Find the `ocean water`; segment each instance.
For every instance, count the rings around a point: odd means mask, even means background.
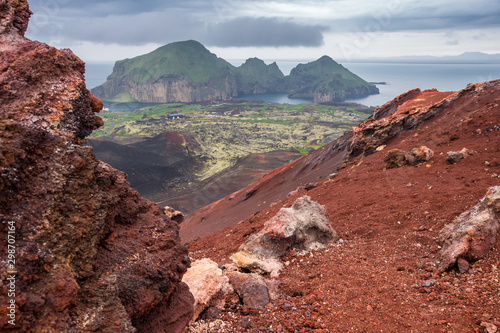
[[[435,88],[441,91],[456,91],[466,87],[470,83],[482,82],[500,78],[500,64],[421,64],[399,63],[342,63],[343,66],[369,82],[385,82],[385,85],[377,85],[380,91],[379,95],[372,95],[358,99],[349,99],[348,102],[354,102],[370,106],[380,106],[397,96],[411,89],[418,88],[422,90]],[[86,67],[86,79],[87,87],[91,89],[103,83],[112,72],[113,64],[109,63],[88,63]],[[261,95],[241,96],[237,98],[253,101],[260,100],[277,103],[297,104],[312,101],[307,99],[291,99],[285,94],[259,94]],[[290,70],[298,64],[297,62],[286,61],[276,62],[285,75],[289,74]]]
[[[87,88],[91,89],[100,85],[106,81],[108,76],[113,72],[114,63],[86,63],[86,70],[85,77]]]
[[[411,89],[418,88],[422,90],[435,88],[441,91],[457,91],[465,88],[468,84],[492,80],[495,79],[500,79],[500,64],[412,64],[390,63],[348,63],[343,65],[351,71],[369,82],[386,82],[386,85],[377,85],[380,91],[380,95],[371,95],[365,98],[348,100],[369,106],[379,106],[391,100],[395,97]]]

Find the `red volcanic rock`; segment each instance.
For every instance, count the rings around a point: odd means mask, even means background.
[[[6,35],[10,34],[14,37],[23,36],[28,26],[29,18],[32,14],[26,1],[8,0],[2,0],[0,3],[0,11],[1,15],[0,28],[0,34]]]
[[[410,101],[414,99],[421,94],[421,89],[417,88],[408,91],[398,96],[394,99],[388,102],[382,106],[376,109],[373,114],[373,119],[378,120],[391,115],[392,114],[397,111],[398,107],[402,105],[406,102]]]
[[[124,174],[97,160],[84,138],[103,123],[95,114],[103,104],[86,89],[84,81],[84,63],[69,50],[58,50],[47,45],[23,38],[30,12],[26,1],[7,0],[0,3],[2,19],[0,25],[0,210],[1,254],[11,253],[11,258],[0,262],[0,281],[14,275],[15,291],[9,294],[13,284],[0,283],[0,305],[15,302],[15,326],[10,324],[6,306],[0,307],[0,331],[9,328],[24,332],[81,332],[92,331],[129,332],[142,331],[154,321],[152,332],[180,332],[192,316],[192,295],[180,281],[189,264],[186,248],[180,245],[177,224],[167,218],[161,207],[140,197],[129,185]]]

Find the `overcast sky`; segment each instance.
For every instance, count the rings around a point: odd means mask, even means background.
[[[500,0],[476,0],[472,1],[454,0],[294,0],[290,1],[236,0],[34,0],[28,0],[33,14],[26,37],[48,43],[59,48],[70,48],[85,61],[114,61],[146,53],[170,42],[194,39],[205,45],[210,51],[227,60],[257,57],[267,60],[309,60],[328,55],[335,59],[349,59],[406,55],[457,55],[464,52],[477,51],[488,53],[500,53]]]

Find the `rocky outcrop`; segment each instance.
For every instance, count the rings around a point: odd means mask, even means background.
[[[373,117],[368,119],[352,130],[353,137],[348,144],[348,151],[346,155],[346,160],[363,154],[371,154],[376,152],[377,148],[387,143],[397,135],[402,132],[416,129],[429,119],[438,115],[443,111],[448,109],[465,107],[466,104],[473,109],[472,101],[486,95],[496,95],[500,89],[500,80],[493,80],[493,81],[471,84],[464,89],[457,92],[440,92],[435,89],[421,91],[418,89],[411,90],[397,97],[379,108],[375,109]]]
[[[331,84],[324,84],[309,92],[303,93],[293,93],[288,96],[293,97],[311,98],[312,97],[315,103],[343,102],[347,99],[351,99],[360,98],[375,94],[379,94],[379,90],[374,85],[373,87],[367,86],[345,87],[347,88],[338,90],[330,88]]]
[[[375,110],[373,114],[373,119],[379,120],[385,117],[389,116],[397,111],[397,109],[405,103],[417,98],[417,96],[421,94],[421,89],[417,88],[408,91],[398,96]]]
[[[0,2],[0,11],[2,14],[2,20],[0,23],[0,33],[5,39],[8,35],[10,38],[18,38],[23,36],[28,26],[29,18],[32,14],[26,1],[12,1],[4,0]]]
[[[385,144],[399,133],[417,128],[425,121],[437,115],[452,104],[459,103],[462,96],[467,93],[467,90],[474,90],[474,85],[455,94],[447,93],[441,93],[435,90],[421,91],[417,89],[408,92],[387,103],[374,111],[374,117],[370,118],[352,130],[353,137],[350,141],[348,148],[347,158],[352,158],[364,154],[370,154],[376,152],[377,148]],[[416,98],[421,95],[423,98]]]
[[[185,274],[182,281],[187,284],[194,297],[194,314],[191,323],[199,319],[216,319],[224,309],[241,305],[249,309],[259,310],[264,308],[270,301],[278,298],[281,294],[279,290],[280,283],[275,280],[269,280],[258,274],[252,273],[241,273],[234,264],[222,266],[222,270],[213,260],[206,258],[195,260]]]
[[[252,272],[263,273],[269,273],[272,277],[276,277],[283,266],[279,258],[291,249],[308,250],[320,248],[331,242],[335,241],[339,238],[331,226],[327,213],[324,207],[313,201],[307,196],[304,197],[298,198],[290,208],[282,208],[273,218],[266,222],[263,229],[259,232],[250,236],[246,242],[241,245],[237,253],[233,254],[231,258],[236,265],[241,268]]]
[[[224,100],[229,99],[237,95],[236,90],[236,78],[232,75],[228,75],[218,78],[211,78],[204,82],[200,83],[190,81],[185,75],[181,75],[172,74],[163,76],[150,81],[142,82],[135,82],[131,77],[125,77],[115,80],[108,81],[103,85],[95,88],[91,91],[98,96],[108,100],[114,100],[120,102],[137,101],[147,103],[170,103],[179,102],[186,103],[198,101],[215,100]],[[125,93],[125,99],[119,99],[124,97]]]
[[[0,173],[0,230],[5,241],[8,234],[11,242],[0,242],[0,252],[13,254],[10,259],[0,262],[1,281],[13,276],[15,291],[9,294],[7,284],[1,284],[0,304],[15,303],[15,326],[7,322],[6,307],[0,308],[0,330],[10,328],[21,332],[127,332],[144,331],[153,316],[157,325],[151,332],[180,332],[192,316],[192,297],[185,285],[179,283],[189,264],[186,248],[180,245],[177,224],[167,218],[161,207],[140,197],[129,185],[124,174],[97,160],[84,138],[103,123],[95,114],[103,104],[86,89],[84,81],[84,63],[69,50],[58,50],[42,43],[30,41],[23,36],[30,14],[27,1],[1,1],[2,15],[0,42]]]
[[[494,246],[497,239],[497,235],[500,230],[500,186],[496,186],[488,189],[484,198],[475,206],[458,216],[455,221],[447,225],[440,231],[438,241],[442,247],[440,252],[441,258],[440,270],[445,271],[452,267],[460,260],[463,262],[459,265],[466,265],[463,261],[471,262],[476,261],[484,257]]]

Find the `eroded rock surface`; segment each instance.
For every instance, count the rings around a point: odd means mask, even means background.
[[[337,240],[338,236],[331,226],[327,213],[324,207],[314,201],[308,196],[298,198],[290,208],[282,208],[273,218],[266,222],[263,229],[256,234],[250,236],[247,241],[240,246],[239,251],[231,256],[234,263],[240,268],[259,273],[270,273],[272,277],[277,276],[282,266],[279,258],[292,248],[302,250],[308,250],[320,248],[333,241]]]
[[[16,286],[15,297],[7,298],[7,284],[0,285],[0,305],[15,299],[16,317],[14,332],[128,332],[143,331],[146,319],[154,312],[157,325],[151,332],[164,332],[164,327],[171,327],[170,332],[180,332],[192,316],[192,298],[188,289],[179,283],[189,264],[186,248],[180,245],[177,224],[167,218],[161,207],[140,197],[129,185],[124,174],[97,160],[84,138],[103,123],[95,114],[102,108],[102,103],[87,90],[84,81],[84,63],[69,50],[58,50],[45,44],[28,40],[24,36],[30,12],[26,1],[7,0],[0,3],[2,15],[0,30],[0,199],[0,231],[4,240],[9,229],[15,237],[15,262],[0,261],[0,280],[5,281],[7,274],[15,276]],[[0,309],[0,330],[13,327],[7,322],[6,306]],[[7,253],[7,242],[0,242],[0,253]]]
[[[459,268],[464,266],[463,260],[470,262],[478,260],[482,258],[492,249],[496,242],[497,234],[500,229],[500,186],[496,186],[488,189],[485,197],[475,206],[458,216],[455,221],[445,226],[439,233],[439,241],[442,245],[440,270],[444,271],[454,266],[458,260],[462,260]]]

